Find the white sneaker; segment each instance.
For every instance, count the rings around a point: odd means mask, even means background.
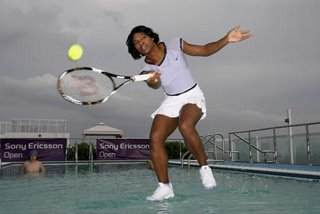
[[[211,169],[208,165],[205,165],[200,168],[200,174],[203,186],[207,189],[210,189],[216,186],[216,182]]]
[[[174,195],[173,188],[171,183],[167,184],[162,183],[158,183],[158,187],[157,188],[152,195],[147,197],[146,199],[150,201],[161,201],[165,199],[168,199],[174,197]]]

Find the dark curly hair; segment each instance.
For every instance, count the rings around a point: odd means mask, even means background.
[[[157,43],[159,42],[159,35],[152,30],[151,28],[141,25],[140,25],[133,28],[128,36],[126,42],[127,47],[128,45],[128,51],[135,60],[140,59],[142,56],[136,49],[134,46],[133,39],[134,34],[137,33],[143,33],[148,36],[152,38],[153,38],[154,42]]]

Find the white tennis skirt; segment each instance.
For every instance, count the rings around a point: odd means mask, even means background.
[[[152,119],[153,118],[158,114],[167,116],[173,118],[179,117],[181,109],[184,105],[189,104],[196,104],[201,110],[203,114],[201,118],[203,120],[206,116],[206,104],[204,96],[202,91],[198,85],[196,87],[189,91],[180,95],[176,96],[168,96],[167,94],[164,100],[161,104],[159,108],[151,114]]]

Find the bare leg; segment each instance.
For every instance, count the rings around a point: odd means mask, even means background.
[[[204,148],[199,135],[195,127],[197,123],[200,119],[202,115],[201,109],[199,108],[194,104],[185,104],[187,105],[183,106],[180,112],[179,123],[179,129],[186,143],[189,150],[197,160],[199,162],[200,166],[207,165],[207,156],[204,150]]]
[[[156,115],[156,117],[154,118],[152,126],[150,135],[151,143],[151,159],[153,163],[154,169],[158,178],[158,181],[164,183],[169,183],[168,170],[168,160],[167,153],[165,149],[165,141],[170,134],[175,130],[178,124],[178,118],[172,118],[162,115]]]

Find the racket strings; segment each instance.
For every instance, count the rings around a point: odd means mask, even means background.
[[[64,95],[72,98],[81,102],[96,102],[102,100],[106,97],[112,92],[114,88],[113,83],[108,77],[100,73],[86,70],[77,70],[67,73],[60,81],[59,86]]]

